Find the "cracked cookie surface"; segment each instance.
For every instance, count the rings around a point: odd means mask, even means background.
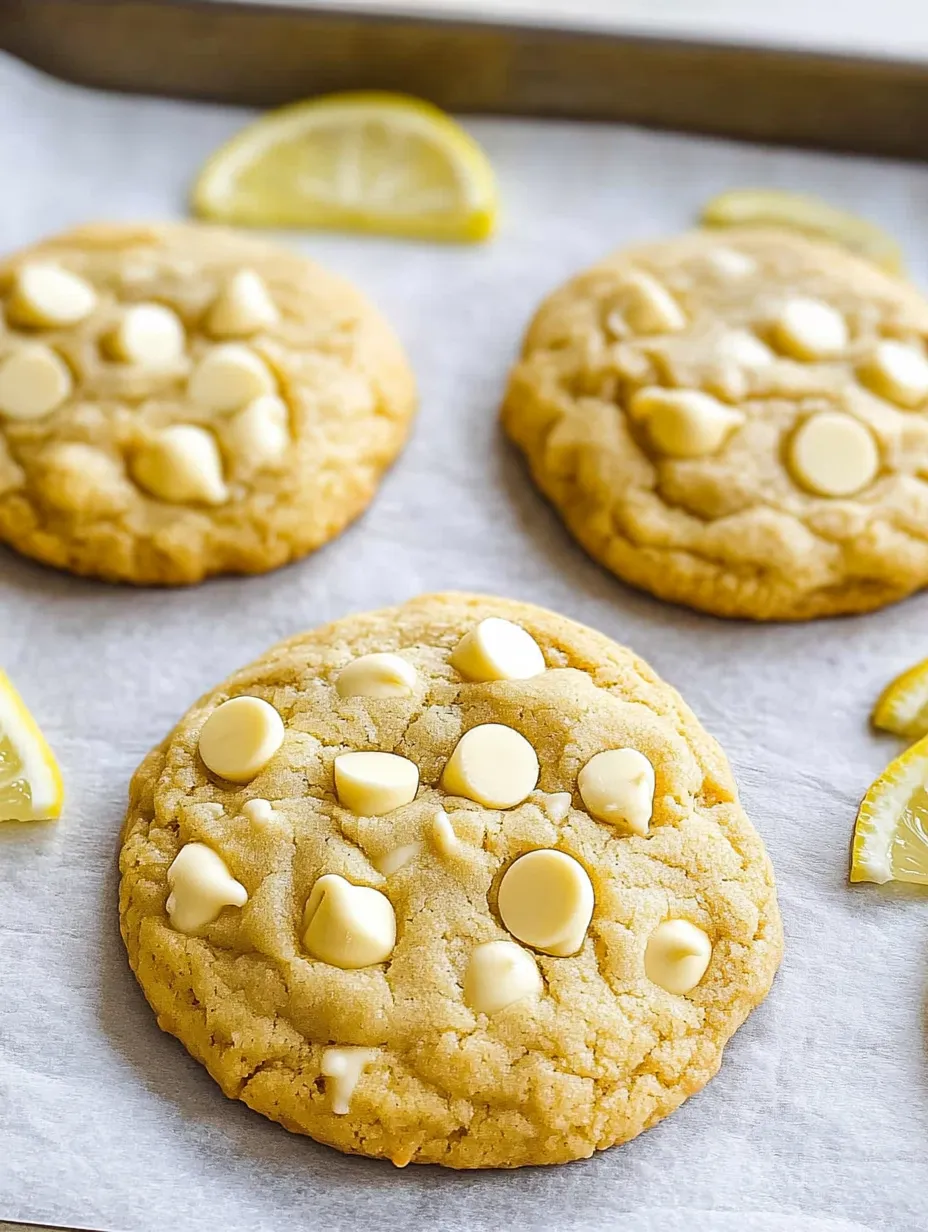
[[[99,225],[79,228],[12,256],[0,268],[0,540],[41,561],[77,573],[139,584],[186,584],[218,573],[253,573],[275,568],[326,543],[369,505],[382,472],[400,451],[416,404],[413,376],[394,333],[372,305],[353,287],[296,252],[223,229],[192,225]]]
[[[347,1152],[463,1168],[553,1163],[588,1156],[653,1126],[717,1073],[724,1044],[771,987],[783,940],[770,862],[739,803],[727,760],[678,695],[631,652],[590,629],[532,605],[447,593],[342,620],[280,644],[200,700],[135,772],[122,842],[119,917],[131,964],[162,1028],[178,1036],[227,1093],[283,1125]],[[202,763],[235,725],[228,701],[244,695],[262,700],[242,705],[234,757],[261,750],[242,786],[220,780]],[[534,769],[492,762],[492,750],[463,757],[463,736],[496,724],[535,750]],[[488,782],[511,788],[518,801],[502,809],[475,801]],[[361,790],[374,815],[361,817],[345,805]],[[565,929],[556,940],[531,931],[552,921]],[[522,896],[519,879],[550,893]],[[283,737],[268,717],[271,707],[283,720]],[[631,798],[648,806],[632,819]],[[535,661],[526,632],[544,655]]]
[[[506,432],[526,454],[533,476],[582,545],[617,576],[658,596],[724,616],[788,620],[866,611],[899,599],[928,584],[928,304],[915,288],[828,244],[783,232],[741,229],[696,233],[619,252],[571,281],[547,299],[532,322],[501,411]]]

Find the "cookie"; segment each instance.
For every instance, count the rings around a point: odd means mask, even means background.
[[[283,642],[200,700],[134,774],[122,842],[120,916],[131,965],[163,1029],[176,1035],[233,1099],[344,1152],[465,1169],[571,1161],[633,1137],[673,1111],[717,1072],[725,1043],[770,988],[783,941],[770,862],[741,807],[725,756],[676,693],[628,650],[586,627],[525,603],[444,593],[344,620]]]
[[[870,610],[899,599],[928,583],[928,304],[912,286],[829,244],[777,230],[737,229],[725,233],[701,232],[622,251],[573,280],[545,301],[531,325],[501,411],[506,431],[525,453],[535,480],[591,555],[627,582],[669,600],[728,617],[793,620]]]
[[[415,406],[414,380],[398,342],[381,316],[354,288],[295,252],[220,229],[193,225],[112,225],[79,228],[18,254],[0,268],[0,540],[43,562],[81,574],[136,584],[192,584],[211,574],[261,572],[281,565],[326,543],[367,507],[383,471],[402,447]]]

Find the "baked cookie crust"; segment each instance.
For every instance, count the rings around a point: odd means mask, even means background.
[[[130,963],[163,1029],[177,1036],[229,1095],[287,1127],[347,1152],[462,1169],[566,1162],[628,1140],[672,1112],[717,1072],[726,1042],[768,991],[781,956],[782,934],[771,865],[740,805],[727,759],[674,690],[631,652],[598,633],[544,609],[500,599],[450,593],[424,596],[394,608],[350,617],[283,642],[199,700],[135,773],[122,840],[120,918]],[[590,882],[596,900],[578,951],[562,957],[525,944],[520,960],[541,975],[534,992],[490,1012],[477,1012],[468,986],[475,947],[515,938],[499,885],[520,855],[553,850]],[[315,883],[331,874],[390,901],[397,923],[388,959],[351,969],[313,957],[307,925]],[[486,807],[442,789],[443,775],[463,733],[492,722],[515,730],[533,747],[541,767],[537,787],[512,808]],[[224,702],[244,694],[271,704],[284,721],[284,740],[265,768],[241,786],[216,779],[197,752],[205,722]],[[653,812],[647,834],[593,820],[578,789],[578,775],[595,753],[633,747],[654,766]],[[380,816],[360,817],[339,802],[333,762],[349,750],[397,753],[418,767],[419,791],[411,802]],[[515,622],[544,652],[545,671],[528,679],[468,680],[450,661],[462,638],[488,617]],[[226,864],[227,903],[212,922],[187,932],[172,924],[178,853],[205,844]],[[644,972],[649,939],[667,919],[681,919],[712,944],[708,971],[686,994],[665,991]],[[361,655],[398,655],[415,675],[403,696],[343,696],[346,667]],[[358,1065],[342,1104],[345,1059]]]
[[[402,448],[416,404],[414,380],[398,340],[375,308],[353,287],[296,252],[227,230],[191,224],[149,225],[103,224],[78,228],[12,256],[0,269],[0,541],[52,566],[117,582],[172,585],[198,582],[211,574],[264,572],[306,554],[334,537],[369,505],[383,471]]]
[[[722,233],[704,231],[621,251],[569,282],[546,300],[531,323],[501,411],[506,432],[525,454],[534,479],[586,551],[620,578],[661,598],[727,617],[788,621],[867,611],[903,598],[928,583],[928,304],[914,287],[831,245],[778,230],[737,229]]]

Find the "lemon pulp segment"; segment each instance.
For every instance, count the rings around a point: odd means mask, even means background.
[[[916,739],[928,734],[928,659],[908,669],[891,682],[880,696],[872,715],[872,722],[875,727],[907,738]]]
[[[193,190],[194,211],[209,218],[246,225],[330,227],[447,240],[480,240],[492,233],[497,211],[495,177],[486,155],[470,135],[442,111],[421,100],[389,93],[353,93],[332,95],[287,106],[266,115],[239,133],[209,159]]]
[[[881,883],[893,880],[928,885],[928,736],[893,761],[867,792],[859,811],[854,833],[850,878],[852,882],[867,881]]]
[[[59,817],[63,799],[63,787],[59,769],[52,753],[34,720],[5,674],[0,671],[0,820],[47,820]]]
[[[875,224],[839,209],[814,196],[777,190],[748,188],[731,190],[712,199],[703,208],[701,219],[703,225],[717,227],[744,226],[775,226],[799,231],[812,237],[823,238],[845,247],[896,275],[905,272],[901,250],[894,239]]]

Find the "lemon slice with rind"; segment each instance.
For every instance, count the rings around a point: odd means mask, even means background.
[[[881,695],[872,713],[872,722],[875,727],[912,740],[928,735],[928,660],[923,660],[900,675],[888,685]]]
[[[891,274],[899,275],[905,271],[900,247],[887,233],[867,220],[839,209],[816,197],[778,190],[758,189],[735,189],[721,194],[708,202],[703,208],[701,219],[702,225],[716,227],[753,226],[771,226],[796,230],[811,237],[830,240],[875,263]]]
[[[39,728],[6,675],[0,670],[0,821],[56,820],[61,814],[63,798],[63,786],[59,767]]]
[[[269,113],[241,131],[209,159],[193,189],[193,208],[201,216],[220,221],[254,226],[321,227],[384,233],[426,239],[474,241],[486,238],[494,228],[497,211],[495,176],[486,155],[470,135],[437,107],[412,97],[388,93],[362,92],[331,95],[294,104]]]
[[[854,831],[850,877],[851,882],[869,881],[881,884],[892,880],[928,885],[928,736],[895,759],[872,785],[861,804]]]

